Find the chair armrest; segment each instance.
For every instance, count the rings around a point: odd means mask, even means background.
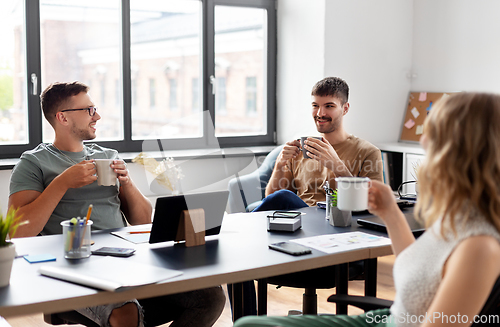
[[[228,184],[229,196],[228,201],[229,213],[242,212],[246,212],[246,207],[250,204],[254,202],[262,200],[262,196],[261,185],[259,177],[259,170],[255,170],[255,171],[249,174],[241,176],[236,177],[231,179]]]
[[[359,308],[365,311],[375,310],[378,309],[389,308],[393,303],[393,301],[367,296],[343,295],[344,294],[338,295],[334,294],[336,295],[332,295],[328,298],[328,302],[334,302],[332,303],[351,305]]]
[[[230,180],[228,185],[229,193],[228,205],[229,213],[240,212],[246,212],[247,207],[251,204],[262,200],[265,196],[265,189],[273,170],[275,161],[283,146],[278,146],[269,153],[259,168],[249,174],[235,177]]]

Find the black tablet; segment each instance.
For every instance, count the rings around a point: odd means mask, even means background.
[[[162,197],[157,198],[149,243],[157,243],[175,240],[181,214],[183,210],[204,209],[205,217],[205,236],[219,234],[223,218],[227,203],[229,192],[227,191],[212,192]]]

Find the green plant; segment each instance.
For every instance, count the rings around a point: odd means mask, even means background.
[[[17,215],[18,210],[11,207],[8,211],[5,217],[0,213],[0,247],[6,246],[10,243],[7,239],[8,234],[12,238],[15,234],[19,226],[23,225],[28,223],[28,221],[21,221],[21,216]]]
[[[337,190],[333,190],[333,193],[328,195],[331,199],[330,206],[332,207],[336,207],[337,205]]]

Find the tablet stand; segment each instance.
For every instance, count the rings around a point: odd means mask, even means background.
[[[205,217],[204,210],[200,208],[201,209],[184,210],[182,211],[175,241],[180,241],[184,240],[187,247],[197,246],[205,244]]]

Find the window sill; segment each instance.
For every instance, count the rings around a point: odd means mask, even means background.
[[[150,156],[156,159],[163,159],[171,156],[175,160],[203,159],[218,158],[222,156],[227,158],[232,157],[259,156],[267,155],[276,146],[255,146],[253,147],[242,147],[224,148],[220,149],[216,148],[210,149],[200,149],[178,150],[159,152],[147,152]],[[0,159],[0,170],[5,170],[12,169],[19,160],[19,158],[12,158],[10,159]],[[120,153],[120,157],[126,161],[124,162],[131,162],[140,152],[126,152]]]

